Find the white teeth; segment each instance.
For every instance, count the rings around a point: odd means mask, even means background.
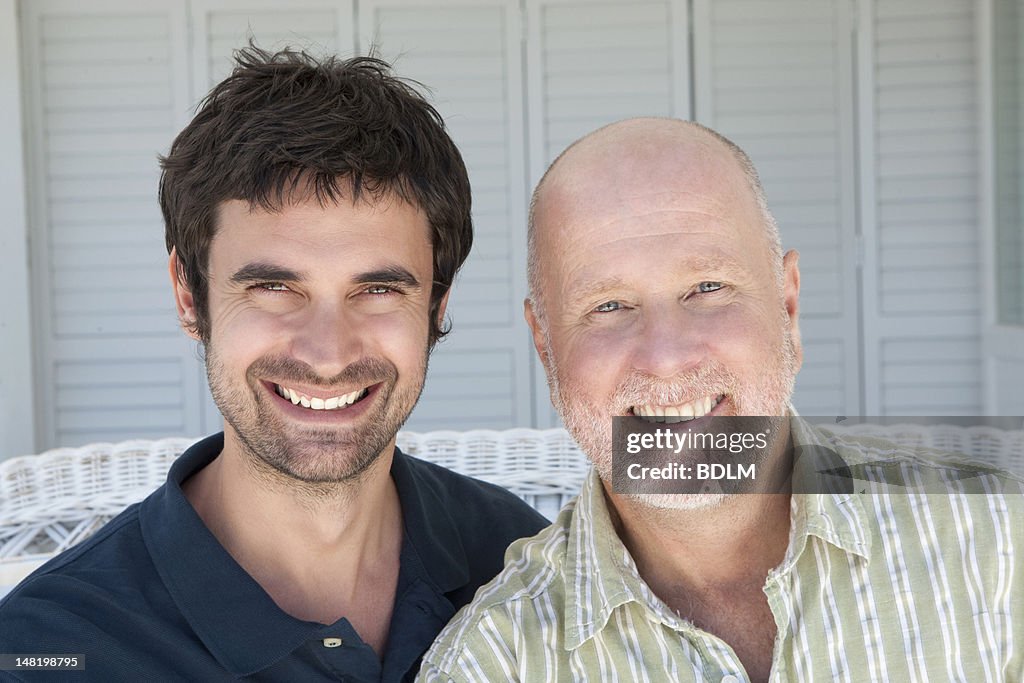
[[[291,401],[294,405],[298,405],[315,410],[334,410],[344,408],[352,404],[367,393],[366,389],[358,390],[347,394],[324,399],[317,397],[309,397],[295,390],[275,384],[275,391],[284,398]]]
[[[708,396],[685,404],[674,406],[666,406],[646,404],[633,406],[632,410],[634,415],[641,417],[650,422],[681,422],[701,417],[711,412],[720,400],[718,396],[712,397]]]

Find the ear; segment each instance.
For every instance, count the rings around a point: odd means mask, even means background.
[[[799,254],[796,250],[790,250],[784,255],[783,264],[783,291],[785,308],[789,321],[789,328],[796,355],[797,367],[799,368],[803,361],[802,344],[799,326],[799,309],[800,275],[798,266]]]
[[[436,323],[438,328],[443,328],[444,322],[444,318],[451,291],[450,287],[440,301],[438,306]]]
[[[530,298],[524,299],[524,316],[531,331],[534,346],[546,371],[549,367],[548,360],[546,337],[537,316]]]
[[[170,255],[168,268],[174,294],[178,318],[184,332],[197,341],[201,341],[195,327],[197,319],[193,295],[185,280],[180,268],[180,262],[176,253],[176,248],[172,248]]]

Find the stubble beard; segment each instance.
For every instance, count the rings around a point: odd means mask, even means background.
[[[314,486],[357,483],[367,470],[377,461],[415,407],[423,388],[427,365],[427,352],[411,384],[405,387],[398,387],[399,374],[393,363],[380,359],[362,359],[351,364],[336,376],[328,379],[319,377],[306,364],[284,357],[263,357],[252,363],[246,370],[244,383],[233,382],[214,345],[208,344],[206,352],[207,375],[214,402],[237,437],[250,466],[261,476]],[[377,404],[349,428],[318,427],[289,424],[269,402],[276,399],[268,397],[258,378],[269,376],[287,386],[290,380],[299,385],[324,386],[366,386],[381,384],[374,395],[364,398]]]
[[[546,339],[547,371],[553,403],[567,429],[585,454],[589,457],[602,480],[610,485],[612,481],[612,456],[613,446],[611,416],[621,415],[630,406],[647,404],[662,405],[676,405],[695,397],[726,395],[738,416],[756,416],[777,417],[786,416],[793,391],[797,369],[795,343],[787,325],[783,327],[774,362],[763,370],[759,386],[743,385],[736,376],[719,363],[711,361],[688,375],[669,379],[653,377],[634,371],[621,382],[607,401],[600,403],[589,400],[569,382],[561,377],[551,349],[550,339]],[[725,502],[729,495],[719,491],[681,494],[623,494],[628,498],[648,508],[680,510],[699,510],[715,508]],[[770,439],[765,453],[772,453],[776,444]]]

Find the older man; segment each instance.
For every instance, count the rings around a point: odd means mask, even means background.
[[[89,681],[325,680],[404,681],[415,675],[420,657],[454,612],[499,571],[507,543],[540,530],[545,520],[512,494],[403,455],[394,440],[422,391],[429,350],[446,331],[443,322],[449,288],[473,241],[466,169],[437,112],[378,59],[318,60],[292,50],[272,54],[253,48],[240,52],[234,73],[214,88],[164,159],[160,191],[173,289],[181,324],[205,349],[210,389],[224,419],[224,432],[195,444],[173,465],[165,485],[85,542],[39,569],[0,603],[0,654],[73,655]]]
[[[871,681],[1023,681],[1024,562],[1016,558],[1024,541],[1021,495],[867,495],[848,493],[793,493],[788,479],[802,447],[822,444],[823,435],[785,416],[802,354],[798,325],[800,279],[795,251],[784,255],[756,173],[744,152],[709,129],[682,121],[643,119],[612,124],[576,142],[553,163],[534,194],[530,230],[530,296],[525,311],[559,413],[595,466],[578,499],[546,531],[509,549],[506,568],[443,633],[425,658],[420,681]],[[672,420],[705,426],[724,416],[777,416],[759,460],[769,484],[753,494],[715,492],[623,495],[613,487],[612,418]],[[845,459],[850,448],[837,441],[825,444]]]

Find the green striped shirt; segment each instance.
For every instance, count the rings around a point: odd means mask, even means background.
[[[768,574],[764,590],[778,627],[772,662],[771,681],[908,681],[915,683],[946,681],[1024,681],[1024,622],[1024,567],[1024,488],[1017,477],[988,473],[965,480],[950,463],[931,464],[904,472],[907,477],[933,476],[949,485],[950,493],[928,493],[912,488],[901,493],[793,494],[790,539],[782,564]],[[649,589],[612,526],[599,478],[592,471],[576,501],[567,506],[548,529],[509,547],[505,569],[447,626],[424,659],[418,681],[651,681],[748,681],[744,668],[728,644],[679,617]],[[794,442],[827,444],[848,463],[887,460],[920,464],[920,454],[878,439],[837,437],[794,423]]]

